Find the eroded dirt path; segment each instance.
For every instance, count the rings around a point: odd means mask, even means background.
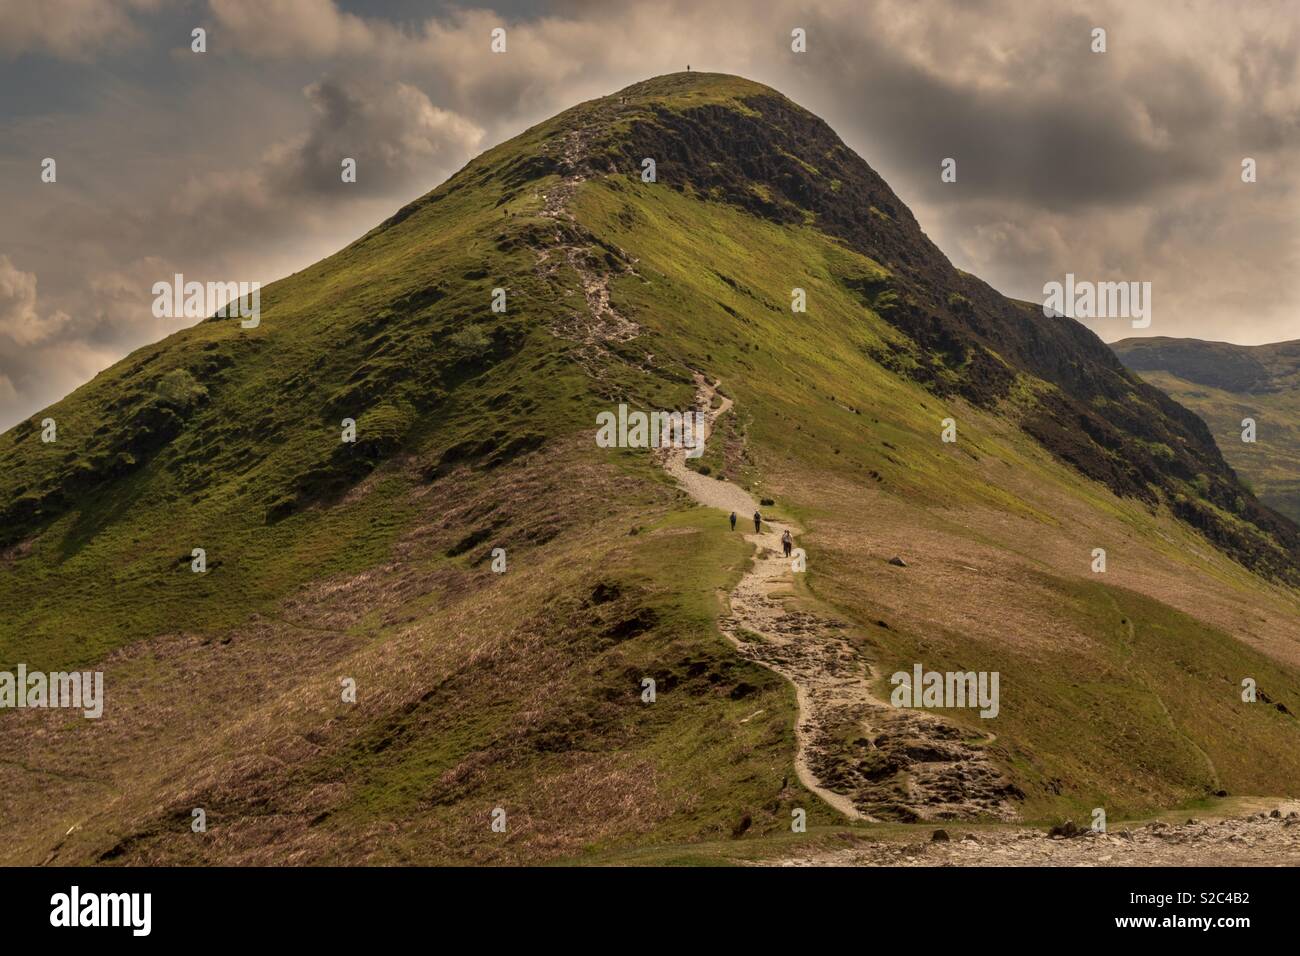
[[[997,737],[972,738],[968,732],[928,712],[893,707],[872,694],[873,669],[850,636],[849,628],[829,614],[791,609],[793,569],[781,553],[780,537],[787,527],[797,539],[802,529],[792,522],[764,521],[760,532],[750,534],[757,503],[740,487],[689,470],[682,448],[659,451],[661,464],[695,502],[738,515],[738,527],[755,547],[754,563],[729,595],[730,613],[720,621],[723,631],[743,656],[784,676],[796,687],[798,706],[796,767],[801,783],[851,820],[1017,821],[1016,791],[989,756]],[[910,837],[864,838],[846,848],[798,850],[759,865],[801,866],[1169,866],[1300,865],[1300,801],[1283,800],[1248,816],[1159,821],[1098,834],[1085,829],[1074,837],[1051,836],[1042,829],[1019,826],[985,826],[970,832],[950,823],[944,840],[932,840],[930,829],[915,828]],[[701,377],[697,377],[696,409],[707,410],[705,439],[733,403]],[[1264,806],[1263,798],[1242,798],[1249,805]]]
[[[542,194],[543,208],[540,215],[555,225],[551,244],[538,250],[537,269],[542,276],[553,279],[562,263],[572,269],[580,279],[585,308],[572,309],[554,333],[578,343],[580,361],[592,374],[598,374],[599,364],[596,360],[608,356],[606,343],[630,340],[639,334],[639,326],[611,305],[609,290],[612,263],[628,274],[634,272],[632,261],[618,250],[598,249],[589,232],[577,222],[569,207],[578,188],[586,179],[583,163],[588,159],[588,135],[585,129],[569,130],[559,141],[557,161],[562,179]]]
[[[761,508],[743,488],[687,469],[684,449],[661,449],[658,460],[679,485],[700,505],[738,514],[738,528],[755,547],[754,563],[729,596],[730,612],[719,624],[743,656],[782,675],[795,686],[798,704],[796,769],[802,783],[850,819],[939,820],[985,817],[1016,820],[1015,789],[988,757],[986,749],[993,739],[976,737],[929,713],[895,708],[872,693],[873,669],[849,638],[849,627],[832,616],[789,608],[794,570],[782,553],[781,536],[788,528],[796,540],[803,530],[792,522],[764,520],[756,533],[751,516]],[[697,375],[696,409],[705,412],[706,440],[718,418],[732,409],[731,399],[718,395],[717,386]]]

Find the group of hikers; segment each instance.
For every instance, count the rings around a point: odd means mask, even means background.
[[[783,532],[781,540],[785,557],[790,557],[792,553],[793,543],[791,532],[787,529]],[[756,535],[761,533],[762,516],[759,511],[755,511],[753,518]],[[737,523],[737,515],[733,510],[729,517],[731,530],[734,531]]]

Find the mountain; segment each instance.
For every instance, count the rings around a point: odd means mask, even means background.
[[[1201,419],[1132,373],[1084,326],[1005,297],[950,264],[887,185],[820,120],[771,89],[733,76],[691,73],[656,78],[573,108],[490,150],[337,254],[263,289],[257,328],[215,316],[136,352],[0,438],[0,668],[103,670],[107,703],[99,721],[48,709],[0,712],[2,861],[34,863],[353,863],[685,860],[789,838],[792,812],[806,810],[811,840],[844,823],[960,818],[1052,820],[1104,806],[1112,818],[1243,794],[1300,793],[1300,604],[1297,529],[1239,483]],[[598,415],[630,410],[710,410],[711,434],[699,459],[597,444]],[[890,675],[916,667],[1000,674],[999,712],[892,710]],[[759,536],[729,531],[725,515],[755,500],[770,523]],[[794,574],[774,552],[778,528],[794,529],[808,569]],[[1259,701],[1242,702],[1244,677],[1257,682]],[[45,418],[57,422],[57,442],[41,441]]]
[[[1111,345],[1123,364],[1204,418],[1232,467],[1245,477],[1262,502],[1300,523],[1300,340],[1255,346],[1162,337],[1126,339]],[[1244,442],[1242,421],[1249,417],[1256,421],[1256,442]]]

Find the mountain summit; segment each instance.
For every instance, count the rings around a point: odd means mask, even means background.
[[[1007,298],[949,264],[891,189],[819,119],[769,88],[734,77],[690,72],[657,78],[575,107],[496,147],[338,253],[262,290],[258,325],[216,316],[136,352],[0,438],[0,668],[103,670],[103,718],[70,722],[53,710],[0,713],[11,837],[0,859],[25,862],[449,862],[611,859],[647,848],[787,836],[796,810],[814,824],[970,817],[1040,820],[1106,805],[1112,816],[1237,794],[1300,790],[1293,715],[1300,712],[1300,532],[1238,482],[1201,419],[1129,372],[1083,325]],[[597,422],[633,412],[701,412],[709,435],[700,457],[598,443]],[[891,674],[999,674],[1001,706],[891,709]],[[753,501],[760,513],[753,536],[731,531],[726,515]],[[193,808],[205,808],[211,832],[201,840],[189,829]],[[1241,678],[1255,682],[1265,703],[1243,704]],[[788,560],[778,528],[798,537]]]
[[[821,120],[769,88],[733,77],[685,72],[635,85],[618,95],[562,114],[559,120],[578,149],[561,155],[553,171],[563,172],[568,162],[583,177],[638,168],[644,157],[654,158],[662,184],[689,195],[732,205],[762,219],[789,226],[807,226],[841,241],[882,269],[872,274],[833,277],[903,336],[872,355],[877,362],[920,383],[937,396],[959,396],[985,409],[1004,403],[1027,380],[1041,385],[1036,401],[1023,410],[1021,426],[1059,458],[1123,496],[1176,502],[1181,514],[1246,563],[1294,581],[1300,534],[1291,523],[1260,507],[1233,476],[1203,421],[1127,372],[1108,347],[1082,324],[1067,318],[1044,318],[1041,305],[1009,300],[978,279],[953,267],[886,183]],[[1184,485],[1198,478],[1205,487],[1195,496],[1182,495]]]

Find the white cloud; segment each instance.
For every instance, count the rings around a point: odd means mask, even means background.
[[[34,345],[55,336],[67,323],[70,317],[58,311],[41,314],[37,307],[37,279],[34,274],[17,269],[7,256],[0,255],[0,336],[7,337],[20,346]]]

